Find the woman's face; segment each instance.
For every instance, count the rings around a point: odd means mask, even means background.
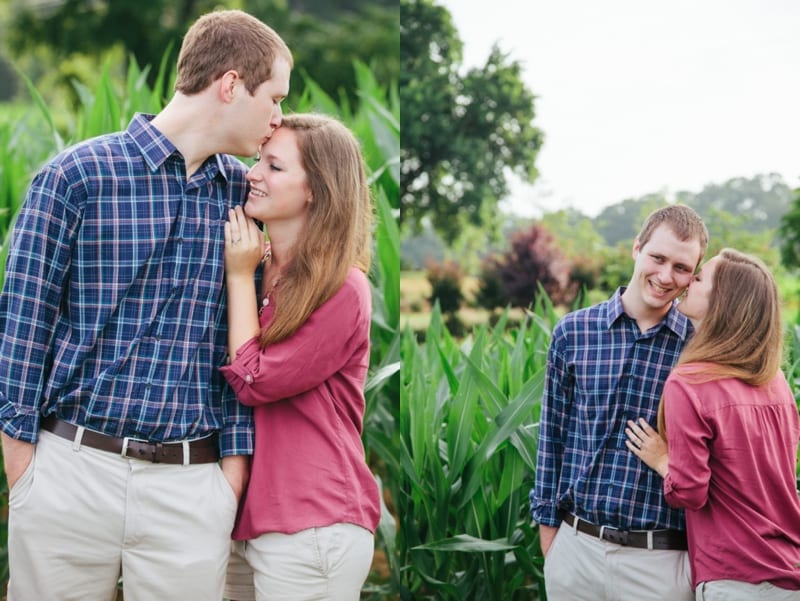
[[[305,221],[311,195],[296,138],[295,132],[290,129],[278,128],[267,143],[261,147],[259,160],[250,170],[247,177],[250,184],[250,192],[244,208],[246,214],[267,224],[282,221]]]
[[[715,257],[706,262],[689,286],[685,296],[678,305],[678,310],[693,321],[700,321],[706,316],[709,305],[710,296],[713,291],[712,287],[714,272],[719,258]]]

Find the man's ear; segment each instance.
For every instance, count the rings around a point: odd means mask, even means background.
[[[237,92],[236,89],[241,86],[242,81],[237,71],[233,70],[229,70],[220,77],[218,81],[218,92],[221,100],[226,103],[234,102],[233,101]]]
[[[638,236],[634,240],[632,252],[632,257],[635,261],[638,257],[639,254],[641,250],[641,247]]]

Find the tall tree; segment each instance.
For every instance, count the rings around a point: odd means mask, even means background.
[[[530,183],[538,176],[534,164],[543,136],[534,125],[534,96],[521,80],[521,65],[494,47],[484,66],[471,69],[461,76],[463,46],[449,12],[429,0],[401,0],[400,90],[402,130],[401,141],[401,209],[404,226],[417,229],[426,216],[449,243],[457,237],[465,222],[497,227],[497,204],[508,192],[508,172],[513,172]]]
[[[721,210],[736,215],[746,215],[753,232],[777,228],[791,201],[791,190],[778,173],[756,175],[750,178],[742,177],[732,178],[721,184],[708,184],[698,193],[680,192],[676,195],[678,200],[690,205],[702,216],[710,215],[713,209]]]
[[[781,250],[781,254],[782,264],[788,269],[794,270],[800,268],[800,188],[793,190],[793,199],[790,208],[783,216],[781,220],[780,231],[782,239]]]

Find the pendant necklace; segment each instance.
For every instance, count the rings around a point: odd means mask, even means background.
[[[280,282],[281,277],[280,274],[272,281],[272,285],[265,292],[262,298],[261,306],[259,309],[259,316],[265,307],[269,306],[272,294]],[[272,258],[271,247],[268,247],[264,254],[261,263],[270,263]]]
[[[280,275],[272,282],[272,286],[267,290],[263,296],[261,306],[259,310],[260,315],[265,307],[269,306],[270,302],[270,298],[272,294],[278,285],[280,281]]]

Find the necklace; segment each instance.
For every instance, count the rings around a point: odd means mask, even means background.
[[[278,276],[272,283],[271,287],[267,290],[263,296],[262,301],[262,305],[259,311],[260,315],[265,307],[269,306],[272,293],[274,292],[280,281],[282,277]]]

